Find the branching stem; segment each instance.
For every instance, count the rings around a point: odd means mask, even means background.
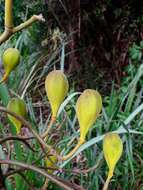
[[[14,27],[13,20],[13,10],[12,12],[13,4],[13,0],[5,0],[5,29],[3,33],[1,34],[0,39],[0,45],[7,40],[14,34],[17,32],[18,32],[28,27],[33,24],[33,23],[37,21],[41,21],[44,22],[45,20],[42,15],[43,14],[35,15],[34,15],[29,19],[23,23],[18,26]]]

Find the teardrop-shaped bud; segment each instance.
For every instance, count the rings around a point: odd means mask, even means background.
[[[6,81],[8,77],[12,70],[19,64],[20,60],[20,53],[18,49],[14,48],[8,48],[4,53],[2,58],[4,70],[5,70],[5,73],[3,77],[0,82],[1,83],[5,81],[5,79]]]
[[[105,184],[103,190],[107,190],[110,179],[112,178],[115,167],[121,156],[123,151],[123,144],[121,139],[118,134],[114,133],[109,133],[107,134],[106,134],[103,140],[103,151],[105,159],[109,168],[108,176]]]
[[[8,110],[13,112],[20,116],[21,116],[25,118],[27,114],[26,105],[24,101],[25,100],[23,100],[19,98],[12,98],[9,102],[7,106],[7,108]],[[13,123],[13,124],[16,128],[17,133],[19,134],[22,124],[21,121],[18,120],[14,117],[9,114],[8,115],[9,120]]]
[[[68,81],[66,77],[62,71],[58,70],[53,70],[55,71],[50,72],[46,78],[45,83],[45,87],[48,98],[51,106],[52,112],[52,116],[53,118],[57,116],[57,113],[59,108],[61,104],[65,98],[68,92],[69,86]]]
[[[86,135],[90,128],[94,123],[99,115],[100,111],[101,113],[102,105],[102,100],[101,96],[98,91],[90,89],[86,89],[79,97],[76,104],[76,109],[77,117],[79,122],[80,128],[80,139],[83,141],[85,141]]]

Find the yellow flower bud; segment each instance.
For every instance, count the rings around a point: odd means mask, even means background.
[[[13,112],[20,116],[25,117],[26,117],[27,113],[26,106],[25,102],[21,99],[19,98],[12,98],[9,102],[7,106],[7,108],[8,110]],[[16,128],[18,135],[19,133],[22,125],[21,121],[18,120],[14,117],[9,114],[8,115],[9,120],[13,123]]]
[[[58,110],[61,104],[65,98],[68,92],[69,86],[68,81],[66,77],[62,71],[58,70],[53,70],[55,71],[50,72],[47,77],[45,81],[45,87],[48,98],[51,106],[52,112],[52,117],[56,117],[57,115]]]
[[[58,158],[54,155],[53,155],[48,158],[50,159],[46,158],[45,161],[45,163],[47,168],[50,167],[48,168],[52,167],[56,167],[55,166],[58,161]],[[54,173],[52,172],[54,171],[49,169],[48,172],[50,174]]]
[[[110,179],[112,178],[115,167],[120,158],[122,154],[123,148],[123,144],[121,139],[118,134],[114,133],[110,133],[106,134],[103,140],[103,151],[105,159],[109,168],[108,176],[105,184],[103,190],[107,190]]]
[[[58,159],[56,155],[49,155],[49,156],[45,158],[45,164],[47,168],[50,167],[56,167],[57,162],[58,164]],[[53,142],[55,141],[51,140],[47,142],[49,143],[48,144],[51,146],[55,143]],[[60,150],[57,146],[55,149],[58,154],[60,153]],[[52,174],[54,170],[50,170],[49,168],[48,173],[51,173]]]
[[[45,164],[47,168],[57,168],[57,166],[56,166],[58,162],[58,158],[54,155],[52,155],[47,158],[46,156],[45,160]],[[42,188],[43,189],[48,189],[49,181],[49,179],[47,178]],[[53,174],[54,172],[55,171],[51,169],[47,169],[47,173],[49,174]],[[58,150],[57,151],[58,153]]]
[[[5,73],[3,77],[0,82],[1,83],[5,81],[5,79],[6,81],[8,77],[12,70],[19,64],[20,60],[20,51],[19,53],[18,49],[14,48],[8,48],[4,53],[2,58],[4,70],[5,70]]]
[[[76,111],[80,127],[80,139],[83,141],[85,141],[86,135],[90,128],[94,123],[99,115],[100,111],[101,113],[102,105],[102,100],[101,96],[98,91],[90,89],[87,89],[81,94],[77,101],[76,106]]]

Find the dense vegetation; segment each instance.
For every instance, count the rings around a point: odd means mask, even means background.
[[[143,174],[142,170],[143,160],[142,141],[143,133],[143,26],[143,2],[139,0],[109,0],[105,1],[83,0],[44,0],[40,1],[34,0],[24,0],[26,1],[13,0],[14,25],[16,26],[22,23],[33,15],[42,13],[46,22],[38,22],[31,24],[28,28],[16,33],[0,45],[0,65],[1,79],[4,72],[2,57],[4,52],[9,48],[17,48],[20,53],[20,62],[9,75],[8,80],[0,85],[0,108],[1,112],[0,123],[0,163],[2,163],[0,169],[0,189],[15,190],[34,190],[45,189],[58,190],[63,189],[100,190],[103,188],[108,172],[108,168],[103,155],[103,140],[105,133],[112,132],[119,134],[123,144],[123,152],[120,159],[115,168],[114,174],[109,185],[109,189],[116,190],[143,190]],[[50,122],[51,111],[44,84],[47,76],[54,69],[61,69],[65,74],[69,82],[69,88],[68,93],[58,112],[58,116],[50,131],[47,139],[42,138],[49,145],[56,149],[59,155],[65,155],[76,146],[79,136],[79,125],[76,112],[76,103],[80,93],[87,89],[94,89],[99,91],[102,97],[103,105],[101,114],[94,123],[87,134],[86,141],[75,153],[72,157],[65,161],[59,160],[52,155],[48,155],[49,161],[45,156],[46,152],[40,144],[37,137],[33,136],[33,131],[39,135],[43,134]],[[15,126],[9,117],[5,113],[5,109],[12,98],[22,98],[26,104],[28,114],[22,124],[22,128],[18,134]],[[4,29],[4,0],[0,0],[0,34]],[[17,165],[23,163],[28,165]],[[50,181],[45,180],[50,177]]]

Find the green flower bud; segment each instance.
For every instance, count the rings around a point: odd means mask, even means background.
[[[55,71],[50,72],[47,77],[45,81],[45,87],[48,98],[51,106],[52,112],[52,117],[56,117],[57,115],[58,110],[61,104],[65,98],[68,92],[69,86],[68,81],[66,77],[62,71],[58,70],[53,70]]]
[[[14,69],[20,62],[20,51],[19,53],[18,49],[14,48],[8,48],[4,53],[2,58],[4,70],[5,70],[5,73],[3,77],[0,82],[1,83],[5,81],[5,79],[6,81],[8,77],[12,70],[14,70]]]
[[[27,114],[26,105],[24,101],[22,99],[18,98],[12,98],[9,102],[7,106],[7,108],[8,110],[13,112],[20,116],[24,117],[25,118]],[[9,120],[14,124],[15,128],[16,126],[17,133],[19,133],[22,125],[21,121],[18,120],[14,117],[9,114],[8,115]]]
[[[100,111],[101,113],[102,105],[102,100],[101,96],[98,91],[90,89],[87,89],[81,94],[77,101],[76,106],[76,111],[80,127],[80,139],[83,141],[85,141],[86,135],[88,132],[90,128],[94,123],[99,115]]]

